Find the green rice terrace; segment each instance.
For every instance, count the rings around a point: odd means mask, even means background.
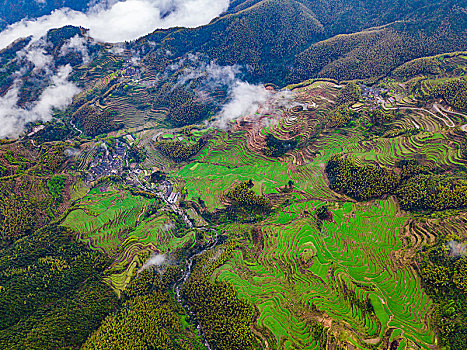
[[[14,236],[0,260],[0,312],[13,312],[12,300],[26,300],[14,312],[15,322],[0,321],[0,348],[38,348],[45,340],[39,337],[41,327],[47,328],[61,349],[262,349],[461,350],[467,343],[467,94],[465,53],[444,54],[408,62],[376,81],[337,81],[330,79],[313,79],[287,87],[287,102],[233,119],[220,128],[208,105],[205,120],[188,119],[169,101],[153,99],[146,85],[123,79],[121,57],[108,53],[92,68],[75,74],[87,84],[75,101],[100,88],[103,97],[70,107],[72,127],[84,132],[71,134],[68,140],[34,144],[35,136],[22,143],[5,141],[0,147],[1,193],[7,198],[0,211],[5,226],[19,225],[6,204],[17,207],[28,196],[36,199],[37,208],[27,207],[20,214],[25,223],[17,234],[5,229],[1,234]],[[75,308],[76,317],[87,324],[76,330],[76,344],[62,336],[62,332],[75,322],[64,316],[68,307]],[[36,281],[17,294],[7,287],[13,283],[23,286],[27,277]],[[140,75],[147,80],[153,73],[142,64]],[[45,218],[35,226],[28,221],[32,214]],[[16,251],[27,252],[27,262],[15,258]],[[280,92],[269,86],[271,97]],[[34,325],[25,337],[22,329]],[[172,113],[183,119],[169,120]],[[103,128],[99,120],[109,121]]]

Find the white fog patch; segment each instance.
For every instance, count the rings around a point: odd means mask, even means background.
[[[227,66],[221,66],[213,61],[207,63],[200,60],[195,56],[190,54],[189,58],[192,62],[198,64],[194,67],[185,67],[181,75],[177,81],[177,85],[184,85],[188,82],[202,78],[203,80],[203,85],[213,90],[224,85],[231,87],[238,81],[237,75],[240,74],[241,70],[239,65]],[[169,69],[176,70],[184,63],[183,59],[178,63],[174,64],[169,67]]]
[[[32,63],[34,64],[34,71],[37,72],[48,68],[53,62],[52,56],[45,53],[45,49],[41,47],[35,47],[28,50],[21,51],[16,54],[20,57],[22,56]]]
[[[165,223],[163,227],[162,228],[164,232],[166,232],[174,230],[176,227],[175,223],[170,221],[170,222]]]
[[[212,124],[214,126],[223,129],[227,128],[233,120],[244,117],[249,117],[255,119],[265,115],[273,113],[282,109],[290,108],[296,104],[293,102],[294,96],[293,92],[287,90],[277,91],[267,88],[263,85],[254,85],[241,81],[236,81],[229,94],[229,100],[224,106]]]
[[[58,67],[57,73],[51,79],[51,84],[43,91],[38,100],[30,109],[24,109],[17,106],[20,80],[18,79],[5,95],[0,98],[0,138],[11,137],[16,137],[24,131],[24,125],[29,122],[42,121],[49,121],[54,109],[61,109],[67,106],[72,100],[73,96],[80,91],[74,84],[68,81],[68,77],[72,69],[69,65]]]
[[[38,116],[40,120],[47,120],[50,116],[52,112],[52,109],[62,109],[72,102],[72,97],[80,91],[80,89],[70,82],[67,79],[72,70],[71,65],[69,65],[59,67],[58,71],[52,78],[52,84],[45,89],[33,109],[32,112]]]
[[[82,57],[83,63],[84,64],[85,64],[89,63],[90,59],[87,47],[87,43],[86,39],[78,35],[75,35],[75,36],[71,38],[61,47],[60,54],[62,56],[64,56],[73,51],[80,53]]]
[[[156,255],[152,255],[146,262],[138,271],[138,273],[153,267],[157,268],[163,265],[167,260],[166,256],[163,254],[158,254]]]
[[[64,154],[68,157],[72,158],[78,156],[80,154],[80,150],[75,148],[67,148],[69,149],[65,149]]]
[[[56,10],[49,15],[43,16],[33,20],[23,20],[8,26],[0,35],[0,49],[4,48],[17,39],[31,36],[35,39],[42,37],[51,29],[70,25],[83,27],[89,29],[89,35],[99,41],[116,43],[114,42],[131,41],[150,33],[157,29],[164,29],[174,27],[197,27],[208,23],[214,18],[226,11],[229,5],[229,0],[127,0],[104,5],[97,4],[85,13],[65,8]]]
[[[219,111],[211,122],[207,122],[208,126],[224,129],[228,128],[232,121],[241,118],[246,118],[253,122],[261,119],[262,125],[276,124],[283,110],[299,105],[304,106],[295,100],[295,94],[289,90],[283,90],[277,91],[261,84],[255,85],[242,80],[243,67],[238,65],[222,66],[213,61],[206,62],[204,56],[197,54],[187,54],[186,56],[168,66],[163,78],[166,79],[176,72],[177,76],[173,89],[179,86],[184,86],[194,90],[197,97],[201,100],[208,100],[219,107]],[[213,97],[213,92],[221,92],[217,97]],[[225,97],[220,97],[222,92],[226,93]],[[267,115],[268,118],[260,118]]]
[[[467,243],[464,243],[456,241],[451,240],[446,243],[447,246],[449,247],[450,253],[453,256],[467,256]]]

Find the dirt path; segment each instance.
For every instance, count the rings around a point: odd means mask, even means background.
[[[445,109],[440,105],[438,105],[438,108],[443,111],[447,113],[451,113],[452,114],[461,116],[467,119],[467,115],[462,113],[457,112],[449,111]],[[460,127],[462,131],[467,132],[467,124],[465,124]]]
[[[447,124],[446,121],[444,121],[447,126],[450,127],[454,127],[455,125],[455,124],[450,117],[441,110],[440,107],[442,108],[442,106],[441,106],[436,103],[433,104],[433,109],[437,112],[441,114],[444,118],[449,121],[450,125]],[[438,118],[440,119],[439,116]]]
[[[443,121],[446,126],[451,128],[455,127],[455,123],[446,115],[439,110],[437,104],[434,104],[433,107],[436,111],[442,114],[446,119],[443,118],[428,110],[423,108],[411,107],[386,107],[384,103],[382,103],[382,106],[384,110],[396,110],[401,109],[418,110],[429,113],[431,115],[437,119]]]

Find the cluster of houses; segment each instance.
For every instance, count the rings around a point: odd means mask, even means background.
[[[173,186],[171,182],[166,180],[166,181],[163,182],[162,185],[164,189],[164,195],[167,200],[170,204],[175,204],[177,201],[179,194],[179,193],[173,191]]]
[[[375,88],[361,84],[360,86],[362,94],[362,95],[365,99],[373,101],[375,105],[376,106],[380,105],[386,102],[382,95],[383,94],[388,92],[388,90],[383,88]],[[391,104],[395,103],[396,101],[394,97],[389,97],[387,101]]]
[[[101,155],[96,156],[90,166],[88,172],[87,181],[93,181],[105,176],[116,175],[120,175],[122,174],[127,152],[125,144],[117,140],[114,148],[110,152],[105,145],[103,148],[104,150]]]
[[[124,167],[127,162],[127,147],[125,143],[116,140],[116,144],[110,151],[104,143],[100,145],[101,150],[90,165],[86,181],[91,182],[103,177],[113,175],[122,176]],[[163,193],[165,198],[169,204],[176,204],[179,197],[180,193],[174,191],[173,185],[169,180],[164,180],[159,188]],[[141,185],[138,179],[138,174],[143,171],[136,167],[126,179],[126,184],[130,186],[137,187]],[[147,181],[148,177],[145,178]]]

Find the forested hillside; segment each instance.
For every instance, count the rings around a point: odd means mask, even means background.
[[[222,64],[241,64],[250,66],[251,81],[272,82],[280,86],[314,77],[326,77],[340,80],[359,79],[382,76],[403,63],[416,58],[447,52],[467,49],[467,16],[464,8],[466,4],[465,0],[437,1],[363,1],[327,1],[265,0],[261,1],[233,1],[227,14],[200,28],[158,31],[139,41],[154,40],[161,46],[168,49],[177,57],[189,52],[202,52]]]
[[[16,1],[6,0],[0,0],[0,31],[9,24],[11,24],[21,20],[24,18],[31,18],[38,17],[49,14],[54,10],[65,7],[80,11],[85,10],[91,1],[87,0],[45,0],[41,1],[31,0],[20,0]]]

